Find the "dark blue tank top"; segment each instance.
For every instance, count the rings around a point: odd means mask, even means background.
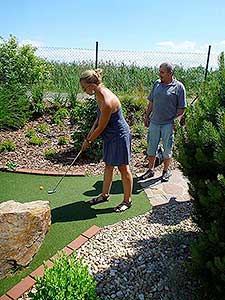
[[[106,127],[102,133],[101,132],[101,136],[106,143],[110,141],[110,142],[115,141],[119,139],[127,137],[129,134],[130,136],[130,131],[129,126],[123,116],[122,110],[121,106],[116,112],[112,113],[109,121]],[[97,113],[98,117],[99,118],[100,118],[101,112],[99,108]]]

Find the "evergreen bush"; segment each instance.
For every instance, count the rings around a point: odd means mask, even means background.
[[[200,278],[205,289],[204,299],[223,299],[225,291],[225,77],[224,54],[222,52],[219,62],[219,68],[205,85],[198,100],[194,105],[188,107],[186,117],[186,126],[178,130],[176,138],[177,151],[176,155],[177,159],[180,163],[183,174],[187,176],[190,182],[189,187],[189,191],[192,197],[194,206],[193,219],[197,224],[201,230],[198,242],[192,246],[192,267],[196,275]]]
[[[29,110],[29,104],[30,106],[29,100],[26,94],[26,89],[17,83],[13,85],[3,86],[0,85],[0,130],[18,129],[24,126],[31,116],[31,112]]]

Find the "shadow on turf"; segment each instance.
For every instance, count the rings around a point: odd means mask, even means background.
[[[52,209],[51,213],[52,223],[65,222],[81,220],[93,219],[94,217],[95,219],[98,214],[103,214],[110,213],[114,212],[114,208],[106,208],[98,209],[92,206],[87,202],[83,201],[78,201],[80,202],[76,202],[65,205],[61,207],[59,207]]]
[[[51,213],[52,223],[76,221],[79,220],[84,220],[96,218],[97,215],[101,214],[114,213],[114,207],[106,208],[96,208],[96,206],[91,206],[88,202],[82,201],[78,201],[80,202],[76,202],[52,209]],[[93,185],[94,189],[84,192],[84,196],[94,197],[100,194],[102,190],[103,181],[98,181]],[[110,194],[123,194],[123,189],[121,180],[113,181],[111,190]],[[137,182],[137,178],[134,178],[132,194],[139,194],[142,190]]]
[[[85,196],[94,197],[98,195],[102,192],[102,188],[103,182],[102,180],[98,181],[93,185],[93,187],[94,189],[84,192],[84,194]],[[112,186],[111,189],[110,194],[123,194],[123,190],[122,181],[120,180],[116,180],[112,182]],[[138,184],[137,179],[135,176],[133,179],[133,187],[132,194],[138,194],[142,192],[143,188]]]

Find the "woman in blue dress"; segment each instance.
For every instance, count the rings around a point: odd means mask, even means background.
[[[124,195],[123,201],[115,209],[116,212],[121,212],[131,207],[131,196],[133,183],[133,179],[129,165],[131,154],[131,136],[129,127],[123,116],[122,111],[121,104],[117,96],[102,84],[101,70],[97,70],[88,70],[83,73],[80,78],[80,85],[83,91],[90,95],[95,95],[98,106],[98,110],[97,117],[89,133],[83,143],[82,150],[83,151],[97,138],[101,136],[103,140],[103,161],[105,162],[104,177],[102,193],[98,196],[90,200],[89,203],[93,205],[109,200],[109,195],[113,178],[113,170],[116,165],[120,172],[123,185]]]

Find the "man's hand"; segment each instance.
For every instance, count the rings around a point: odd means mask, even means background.
[[[178,127],[180,126],[180,120],[179,119],[175,119],[173,123],[173,128],[174,132],[176,132]]]
[[[144,121],[145,128],[146,126],[148,129],[149,125],[150,122],[149,121],[149,116],[146,115]]]

